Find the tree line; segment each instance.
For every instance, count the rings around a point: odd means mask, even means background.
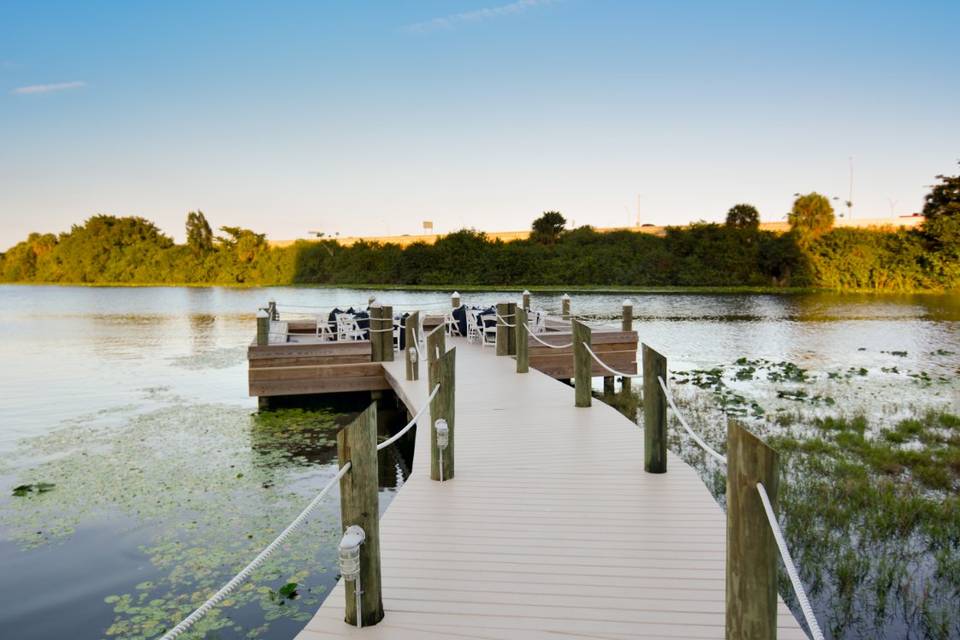
[[[534,222],[529,239],[502,242],[470,228],[447,234],[433,244],[415,243],[408,246],[361,242],[345,248],[333,240],[299,241],[284,247],[271,246],[262,234],[238,227],[222,226],[216,234],[202,212],[190,212],[186,221],[186,244],[177,244],[146,218],[97,215],[59,235],[34,233],[0,256],[0,281],[33,283],[282,285],[291,284],[360,285],[620,286],[813,287],[841,290],[912,291],[960,290],[960,176],[940,176],[925,200],[923,227],[890,231],[833,227],[834,214],[828,199],[816,193],[798,196],[788,217],[792,229],[787,233],[760,231],[758,210],[745,203],[730,208],[725,224],[697,223],[684,227],[668,227],[662,237],[628,230],[600,233],[588,226],[568,230],[560,212],[546,212]]]

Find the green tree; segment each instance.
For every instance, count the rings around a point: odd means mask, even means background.
[[[560,212],[554,211],[546,211],[532,223],[530,240],[543,244],[551,245],[557,242],[564,230],[566,220]]]
[[[797,231],[801,240],[810,240],[830,230],[833,226],[835,219],[834,211],[828,199],[822,195],[815,192],[799,196],[794,201],[792,209],[788,216],[788,220],[793,230]]]
[[[726,225],[733,228],[755,230],[759,229],[759,212],[753,205],[740,203],[731,207],[727,213],[726,220]]]
[[[213,250],[214,246],[214,238],[212,230],[202,211],[189,212],[186,221],[186,229],[187,243],[191,250],[196,254],[202,254]]]
[[[941,245],[960,245],[960,175],[954,176],[937,175],[937,179],[941,182],[932,187],[931,192],[926,196],[923,211],[925,218],[923,229],[927,236]]]

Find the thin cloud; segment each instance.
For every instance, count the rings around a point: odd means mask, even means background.
[[[404,30],[411,33],[425,33],[433,31],[451,29],[460,24],[472,22],[478,22],[522,13],[530,9],[549,4],[553,4],[557,0],[518,0],[509,4],[487,7],[475,10],[436,18],[426,21],[407,25]]]
[[[44,84],[31,85],[13,89],[11,93],[15,95],[23,95],[49,93],[85,87],[87,82],[79,81]]]

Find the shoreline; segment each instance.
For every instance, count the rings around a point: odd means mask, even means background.
[[[308,283],[249,284],[239,283],[141,283],[19,282],[0,282],[0,286],[74,287],[91,288],[218,288],[241,289],[291,288],[310,289],[365,289],[395,291],[430,292],[460,292],[515,291],[519,293],[525,290],[535,293],[570,293],[613,294],[626,293],[672,295],[794,295],[824,293],[843,295],[940,295],[949,296],[960,295],[960,290],[945,290],[929,289],[898,291],[867,289],[835,289],[812,287],[736,286],[662,286],[658,287],[619,285],[534,285],[448,284],[427,285],[417,284],[402,285],[397,284],[340,283],[336,284]]]

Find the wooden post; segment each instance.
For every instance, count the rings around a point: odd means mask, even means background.
[[[505,316],[509,315],[507,303],[497,303],[495,307],[497,316],[496,321],[496,355],[501,356],[508,355],[509,351],[509,338],[508,336],[509,328],[503,323],[510,320]]]
[[[528,289],[522,292],[522,303],[521,305],[524,310],[529,310],[530,308],[531,295]]]
[[[419,380],[419,360],[416,348],[419,338],[419,311],[415,311],[408,315],[405,321],[406,373],[406,380]]]
[[[276,304],[275,300],[268,300],[268,313],[271,320],[275,321],[279,321],[279,315]]]
[[[371,345],[371,362],[380,362],[384,360],[383,353],[383,343],[380,338],[381,334],[377,330],[381,327],[382,308],[378,303],[374,302],[369,309],[369,319],[368,323],[369,329],[369,337]]]
[[[581,322],[574,320],[572,325],[574,369],[575,393],[575,407],[590,407],[592,400],[592,390],[591,386],[592,376],[592,359],[584,345],[591,346],[591,328]]]
[[[776,512],[779,477],[778,454],[735,421],[731,419],[728,423],[727,478],[726,618],[726,639],[731,640],[744,640],[758,638],[777,638],[777,547],[756,484],[763,484],[773,507]]]
[[[614,395],[615,391],[615,378],[612,376],[603,376],[603,393],[606,395]]]
[[[455,291],[451,296],[451,307],[454,309],[461,307],[461,297],[459,293]]]
[[[643,382],[644,438],[644,470],[651,473],[665,473],[667,469],[667,440],[666,436],[667,422],[667,404],[665,396],[657,378],[662,378],[666,384],[667,376],[667,362],[666,358],[643,343],[642,348]]]
[[[427,335],[426,342],[426,346],[428,367],[446,352],[445,341],[445,331],[441,328],[437,328]]]
[[[633,304],[631,300],[627,299],[623,301],[622,314],[622,330],[626,332],[633,330]],[[621,383],[621,390],[625,393],[630,393],[632,381],[630,377],[623,377]]]
[[[507,326],[508,347],[507,351],[508,355],[516,355],[517,351],[517,303],[507,303],[507,313],[504,317],[508,323],[514,326]]]
[[[368,308],[374,305],[376,298],[376,297],[372,294],[368,296]]]
[[[338,458],[340,466],[350,462],[351,468],[340,481],[342,527],[345,532],[350,525],[358,525],[364,530],[365,539],[360,548],[360,585],[361,591],[362,627],[376,625],[383,617],[381,586],[377,460],[377,418],[376,403],[372,403],[356,420],[337,434]],[[345,582],[345,623],[356,625],[355,582]]]
[[[565,293],[561,298],[562,308],[562,316],[564,320],[569,320],[571,312],[571,299],[569,295]]]
[[[516,373],[527,373],[529,370],[529,351],[526,308],[516,310]]]
[[[392,306],[384,304],[381,308],[381,317],[380,322],[382,331],[378,334],[382,342],[382,361],[394,361],[393,332],[393,313]]]
[[[431,402],[430,408],[431,432],[431,479],[445,481],[453,478],[455,474],[454,464],[455,402],[455,359],[456,349],[454,348],[440,356],[437,360],[431,363],[429,369],[429,388],[431,392],[436,385],[440,383],[440,389]],[[449,432],[447,448],[441,452],[437,446],[437,436],[435,426],[438,419],[446,420]],[[443,478],[440,474],[440,455],[443,455]]]
[[[270,318],[269,312],[261,308],[257,313],[257,327],[256,344],[259,346],[265,346],[269,344]]]

